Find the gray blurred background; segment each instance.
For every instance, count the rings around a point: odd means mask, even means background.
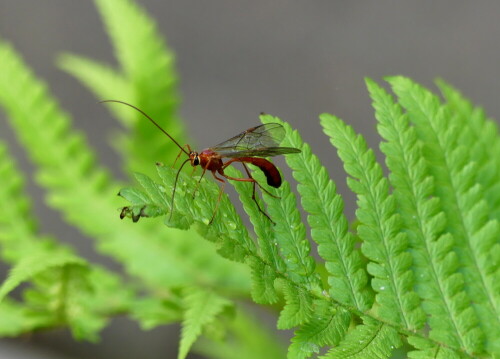
[[[280,117],[298,129],[319,156],[346,197],[348,215],[352,216],[355,198],[346,189],[344,171],[327,139],[321,132],[317,115],[326,111],[339,116],[367,137],[369,144],[376,148],[379,138],[375,131],[375,121],[363,78],[369,76],[380,82],[382,76],[401,74],[432,87],[434,78],[441,77],[460,89],[477,104],[482,105],[491,117],[500,119],[500,46],[500,1],[466,1],[448,0],[436,2],[410,1],[218,1],[144,0],[139,2],[156,19],[159,29],[177,55],[177,66],[181,76],[182,114],[193,137],[201,148],[218,143],[257,123],[259,113],[263,111]],[[75,126],[88,134],[89,143],[99,152],[101,162],[121,178],[119,158],[107,144],[107,133],[117,126],[105,110],[77,81],[57,69],[54,59],[62,52],[73,52],[111,63],[115,62],[110,45],[92,1],[42,0],[0,0],[0,37],[12,43],[38,75],[46,81],[64,108],[73,115]],[[65,331],[37,334],[27,338],[0,341],[0,358],[175,358],[178,327],[161,328],[148,332],[141,332],[134,323],[119,317],[104,331],[100,344],[75,343]],[[30,179],[28,186],[43,232],[67,239],[83,253],[92,253],[92,243],[63,222],[58,214],[44,205],[42,193]],[[34,172],[0,111],[0,138],[9,143],[23,170],[30,175]],[[6,267],[1,267],[1,277],[5,276]],[[145,159],[154,165],[155,159]]]

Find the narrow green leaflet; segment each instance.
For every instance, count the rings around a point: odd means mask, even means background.
[[[373,81],[367,79],[367,85],[371,95],[379,124],[378,131],[387,142],[381,143],[381,149],[386,155],[387,166],[391,170],[390,179],[405,228],[409,238],[410,251],[413,257],[416,289],[423,301],[423,307],[429,316],[430,337],[453,348],[466,350],[473,343],[480,339],[480,334],[472,309],[467,302],[463,286],[463,277],[458,271],[458,264],[456,254],[453,250],[453,236],[444,233],[446,221],[437,198],[431,197],[434,190],[433,180],[427,168],[414,128],[409,126],[408,120],[401,109],[387,93]]]
[[[498,349],[498,338],[500,338],[500,272],[498,234],[500,230],[497,221],[489,220],[489,208],[481,185],[476,182],[478,167],[475,162],[470,161],[469,148],[460,144],[461,127],[453,122],[447,107],[441,105],[438,98],[429,91],[404,77],[394,77],[388,79],[401,104],[406,110],[410,120],[414,125],[420,140],[424,143],[424,154],[436,183],[436,194],[440,199],[448,221],[447,228],[455,239],[455,250],[458,256],[459,266],[465,280],[465,290],[473,301],[472,305],[479,319],[479,324],[486,338],[486,348],[490,351]],[[473,341],[467,349],[469,353],[481,352],[484,344],[480,341]]]
[[[260,258],[256,257],[254,257],[247,259],[252,271],[252,290],[251,292],[252,298],[256,303],[263,304],[272,304],[277,302],[279,298],[275,288],[276,273],[272,267],[271,267]]]
[[[132,318],[138,321],[143,329],[148,330],[161,325],[165,325],[181,321],[183,316],[183,309],[180,295],[176,295],[172,294],[168,299],[156,298],[148,297],[139,299],[133,302],[130,309]]]
[[[6,297],[0,304],[0,337],[15,337],[34,330],[52,325],[53,321],[49,318],[42,318],[31,315],[26,309],[24,304],[13,301]]]
[[[354,330],[350,331],[346,337],[339,345],[328,352],[322,359],[355,359],[378,358],[376,359],[390,358],[392,351],[402,344],[399,335],[395,329],[383,324],[365,318],[365,323],[357,326]]]
[[[299,183],[297,189],[301,196],[301,202],[304,209],[308,214],[308,222],[311,228],[312,239],[318,244],[318,253],[326,261],[325,266],[330,275],[328,280],[331,287],[329,292],[331,297],[344,304],[352,305],[362,311],[368,309],[373,301],[373,296],[367,285],[367,274],[362,265],[359,250],[354,248],[355,238],[348,231],[348,222],[342,211],[344,206],[342,199],[336,192],[335,183],[331,180],[325,167],[321,166],[318,158],[312,154],[309,145],[304,144],[297,131],[292,132],[288,125],[276,119],[269,116],[266,121],[278,122],[285,126],[290,135],[282,142],[281,146],[299,148],[302,153],[286,156],[287,163],[293,171],[293,176]]]
[[[413,350],[408,353],[408,358],[415,359],[426,359],[430,358],[439,359],[461,359],[467,357],[460,353],[438,345],[420,337],[414,337],[410,336],[408,339],[408,343],[419,350]]]
[[[464,97],[460,92],[442,80],[438,80],[437,83],[446,101],[446,107],[449,113],[453,118],[453,123],[459,124],[460,130],[460,136],[459,143],[468,148],[468,152],[471,160],[476,162],[478,167],[477,172],[476,181],[481,184],[484,192],[484,198],[488,203],[490,208],[491,214],[490,218],[500,220],[500,157],[497,155],[500,151],[500,138],[497,124],[493,119],[488,119],[483,109],[479,107],[474,107],[469,100]]]
[[[302,326],[296,331],[289,349],[288,358],[293,359],[299,359],[308,358],[314,353],[318,354],[322,346],[336,346],[346,335],[351,319],[351,314],[347,311],[339,307],[335,309],[330,307],[328,302],[317,302],[314,309],[315,314],[311,321]]]
[[[348,179],[348,185],[358,196],[358,209],[355,213],[360,224],[357,228],[359,237],[363,240],[362,251],[371,261],[368,265],[368,272],[374,276],[371,287],[377,292],[376,301],[380,306],[378,310],[379,316],[395,324],[401,324],[406,328],[414,330],[423,327],[425,320],[425,316],[420,306],[419,298],[413,290],[413,276],[411,271],[412,257],[407,251],[408,241],[406,236],[401,230],[401,220],[396,211],[394,197],[390,195],[387,181],[371,150],[367,149],[367,145],[362,137],[355,134],[353,130],[336,117],[324,113],[320,118],[325,132],[330,138],[344,164],[347,173],[352,177]]]
[[[40,253],[25,257],[10,271],[9,275],[0,288],[0,301],[11,291],[22,283],[32,278],[38,274],[51,268],[70,266],[77,266],[84,267],[87,265],[84,260],[68,253],[59,253]]]
[[[95,93],[98,100],[116,99],[130,103],[135,103],[135,94],[132,82],[123,75],[109,66],[84,57],[69,54],[65,54],[59,57],[59,67],[72,75],[88,88]],[[124,106],[103,105],[119,119],[126,128],[133,128],[135,116],[132,116],[130,109]]]
[[[214,321],[217,316],[227,307],[231,305],[230,301],[212,292],[193,287],[185,288],[186,294],[184,304],[186,307],[182,324],[181,341],[178,355],[178,359],[182,359],[186,357],[191,347],[196,340],[202,333],[204,327]]]
[[[277,324],[278,329],[290,329],[308,322],[312,317],[314,313],[313,302],[312,298],[309,293],[305,292],[302,288],[295,287],[292,283],[283,280],[281,281],[285,298],[286,304],[279,316]]]
[[[130,100],[132,104],[144,111],[161,125],[169,134],[183,145],[187,143],[184,128],[177,115],[179,99],[177,88],[177,75],[175,70],[174,55],[166,46],[156,28],[155,23],[142,8],[129,0],[94,0],[105,24],[115,50],[116,57],[121,66],[119,72],[127,81],[131,98],[126,99],[116,98],[122,92],[118,90],[114,99],[121,100]],[[120,138],[118,143],[124,156],[124,161],[126,168],[129,172],[140,172],[152,176],[155,170],[148,164],[160,161],[171,163],[179,152],[178,147],[140,114],[132,109],[128,109],[133,125],[129,136]],[[80,71],[81,67],[74,67],[74,72]],[[123,106],[118,104],[108,104],[107,106]],[[102,86],[93,90],[103,90]]]
[[[209,358],[226,359],[234,359],[235,355],[240,359],[245,359],[268,358],[277,359],[286,358],[286,349],[279,337],[262,323],[257,321],[254,314],[237,308],[235,316],[228,321],[229,335],[221,340],[210,340],[205,337],[201,337],[195,345],[193,351],[197,353],[203,354]]]
[[[297,283],[301,282],[307,285],[309,289],[318,290],[321,286],[320,280],[315,271],[315,262],[312,256],[310,256],[311,247],[309,242],[306,238],[306,229],[300,218],[300,212],[298,211],[296,198],[291,190],[290,185],[287,181],[284,181],[279,189],[270,189],[270,193],[280,198],[274,198],[263,192],[263,196],[268,206],[268,211],[270,216],[276,223],[273,229],[275,233],[275,239],[279,247],[280,253],[284,260],[287,272],[291,279]],[[278,122],[282,122],[278,119],[268,115],[262,115],[261,120],[263,123]],[[256,180],[262,179],[262,173],[257,173]],[[286,138],[290,135],[290,128],[286,129]],[[297,154],[292,154],[288,156],[293,156]]]
[[[252,295],[257,302],[261,303],[258,298],[260,297],[259,292],[265,293],[265,297],[261,297],[264,302],[274,303],[277,299],[277,296],[271,276],[275,279],[277,273],[285,273],[286,267],[284,261],[279,252],[279,248],[273,223],[267,217],[262,214],[252,198],[252,192],[253,186],[251,183],[235,181],[230,181],[231,184],[239,194],[239,198],[253,226],[257,239],[258,247],[261,258],[256,259],[258,263],[250,262],[253,274],[256,279],[262,274],[270,280],[264,282],[266,287],[259,290],[256,285],[259,281],[255,282]],[[231,177],[242,178],[242,173],[234,168],[232,165],[225,169],[225,173]],[[263,180],[263,174],[258,170],[251,175],[261,183],[266,183]],[[263,202],[259,197],[259,189],[256,188],[255,198],[261,209],[265,210]]]

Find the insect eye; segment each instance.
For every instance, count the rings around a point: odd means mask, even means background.
[[[199,165],[200,161],[199,160],[199,156],[196,156],[193,161],[193,166],[195,166]]]

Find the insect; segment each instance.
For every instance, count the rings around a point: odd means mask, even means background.
[[[300,149],[289,147],[278,147],[284,137],[285,131],[282,125],[277,123],[270,123],[252,127],[221,143],[198,152],[192,150],[188,144],[182,146],[173,138],[156,122],[142,110],[128,103],[117,100],[105,100],[104,102],[110,102],[119,103],[130,107],[139,112],[149,120],[181,149],[176,159],[176,162],[183,153],[189,156],[181,165],[176,175],[171,202],[171,218],[173,211],[174,199],[179,175],[185,164],[189,162],[193,167],[200,166],[203,171],[201,176],[193,193],[194,197],[198,186],[208,169],[217,181],[222,183],[215,208],[209,224],[213,223],[226,183],[225,179],[253,183],[252,199],[261,213],[274,223],[267,213],[260,206],[255,198],[256,186],[271,196],[276,197],[259,184],[252,176],[246,164],[251,164],[259,168],[265,175],[269,186],[279,188],[282,183],[281,175],[275,165],[263,157],[270,157],[285,154],[300,153]],[[236,162],[241,163],[248,177],[244,178],[237,178],[227,175],[224,171],[227,167]]]

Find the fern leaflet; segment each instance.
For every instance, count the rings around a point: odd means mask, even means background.
[[[472,344],[480,338],[480,332],[470,319],[475,316],[467,303],[461,274],[457,273],[458,265],[456,255],[453,250],[453,238],[449,233],[444,235],[445,223],[444,214],[440,211],[439,200],[431,197],[434,186],[421,153],[421,149],[414,130],[400,108],[385,91],[371,80],[366,81],[373,100],[377,118],[379,122],[378,131],[388,141],[380,145],[387,158],[387,166],[391,171],[390,180],[394,187],[394,192],[406,231],[409,237],[410,249],[413,256],[416,289],[423,301],[424,309],[430,315],[429,322],[431,330],[430,337],[457,349],[470,350]]]
[[[191,346],[202,332],[203,328],[214,320],[216,316],[220,314],[224,308],[230,305],[229,301],[212,292],[192,287],[187,289],[184,303],[186,308],[182,325],[181,341],[179,350],[178,359],[184,359],[187,355]]]
[[[374,358],[381,359],[390,357],[393,350],[401,345],[401,341],[398,334],[395,329],[381,323],[373,321],[368,318],[364,318],[366,323],[358,326],[347,334],[346,338],[340,343],[338,347],[332,349],[322,358],[327,359],[357,359]]]
[[[358,208],[356,214],[359,221],[358,234],[363,241],[362,248],[363,252],[372,262],[368,264],[368,271],[373,275],[372,286],[377,293],[376,300],[380,306],[379,315],[393,323],[401,324],[406,328],[414,330],[423,326],[425,319],[418,296],[412,291],[413,283],[410,254],[406,252],[407,246],[407,239],[405,234],[401,232],[400,216],[396,214],[394,198],[388,192],[388,183],[382,174],[382,170],[376,161],[372,151],[366,148],[366,144],[361,136],[356,136],[353,130],[338,119],[333,116],[325,114],[320,117],[326,134],[330,136],[332,144],[336,147],[346,170],[353,177],[348,180],[349,187],[358,195]]]
[[[500,265],[496,260],[500,258],[497,253],[500,249],[497,238],[499,230],[498,222],[488,220],[488,208],[481,185],[475,182],[477,175],[477,165],[468,157],[468,149],[458,143],[461,131],[459,127],[450,123],[451,117],[444,107],[440,106],[439,99],[429,91],[403,77],[395,77],[388,80],[402,105],[407,110],[410,121],[414,123],[419,139],[424,143],[425,149],[424,154],[437,184],[436,195],[440,198],[448,220],[447,229],[453,234],[460,268],[465,280],[465,288],[470,298],[474,298],[473,306],[478,317],[481,328],[486,336],[486,346],[491,349],[500,338],[500,293],[498,286],[500,275]],[[481,341],[476,341],[468,348],[470,352],[480,352],[483,348]],[[474,326],[474,320],[469,325]]]
[[[438,79],[437,83],[446,100],[446,107],[450,115],[453,116],[453,123],[459,124],[461,131],[459,143],[468,148],[468,152],[471,160],[476,162],[478,166],[476,181],[481,184],[484,192],[484,196],[490,207],[491,217],[500,221],[500,161],[497,155],[500,151],[500,138],[497,124],[492,120],[487,118],[482,108],[475,107],[459,92],[448,84]]]
[[[284,125],[290,135],[285,138],[282,145],[301,149],[301,153],[286,157],[287,164],[292,168],[294,177],[299,183],[297,188],[301,196],[301,202],[304,209],[309,213],[308,220],[311,230],[312,239],[318,243],[318,251],[321,257],[326,260],[325,266],[329,273],[330,296],[341,303],[354,306],[362,311],[368,309],[373,301],[373,297],[366,286],[367,282],[367,275],[362,266],[359,252],[354,249],[354,236],[348,232],[348,222],[342,212],[343,206],[342,198],[336,193],[335,184],[330,180],[326,169],[320,165],[319,159],[311,153],[310,147],[303,143],[297,131],[292,132],[288,125],[276,118],[268,117],[266,121],[278,122]]]

